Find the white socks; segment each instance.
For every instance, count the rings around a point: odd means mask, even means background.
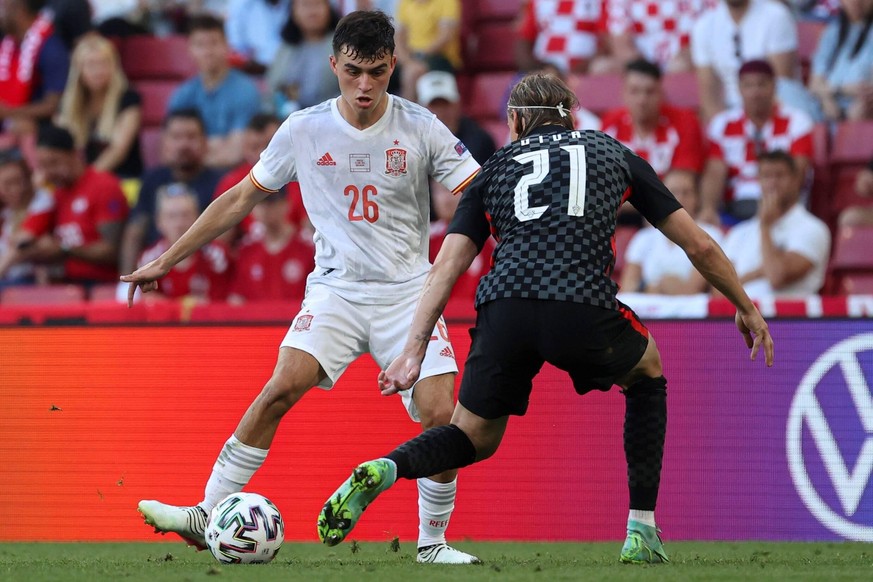
[[[204,499],[199,505],[208,513],[226,496],[242,490],[256,471],[260,468],[267,456],[268,450],[255,448],[245,444],[232,435],[225,443],[219,455],[205,489]]]
[[[421,548],[446,542],[445,533],[454,507],[457,485],[457,478],[449,483],[438,483],[427,478],[421,478],[417,480],[418,492],[419,516],[420,520],[418,548]]]
[[[656,527],[655,519],[654,515],[654,511],[637,510],[632,509],[629,511],[628,520],[634,520],[648,526],[652,527]]]

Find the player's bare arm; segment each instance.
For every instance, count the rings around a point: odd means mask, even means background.
[[[157,290],[157,280],[164,276],[177,264],[239,222],[252,211],[255,205],[265,199],[270,193],[255,186],[250,178],[246,177],[210,204],[186,233],[161,256],[128,275],[122,275],[121,281],[129,283],[128,298],[128,306],[132,305],[136,288],[140,287],[144,293]]]
[[[767,324],[743,288],[733,266],[717,243],[704,231],[699,227],[684,209],[679,209],[660,222],[657,226],[668,238],[682,248],[696,269],[737,308],[736,323],[747,345],[751,350],[751,358],[755,359],[759,351],[763,348],[767,366],[772,366],[774,357],[774,348]]]
[[[435,261],[425,281],[414,316],[412,326],[402,353],[379,376],[378,380],[382,395],[390,395],[411,387],[418,378],[421,363],[424,358],[434,327],[448,301],[451,291],[459,277],[466,272],[478,254],[479,250],[474,242],[465,235],[452,233],[447,235]]]

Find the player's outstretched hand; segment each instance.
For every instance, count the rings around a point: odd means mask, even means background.
[[[759,351],[763,348],[766,362],[768,367],[772,366],[774,361],[774,344],[766,322],[757,309],[753,313],[743,314],[738,311],[735,317],[736,324],[740,332],[743,336],[747,347],[751,349],[750,359],[755,360]]]
[[[419,376],[421,368],[421,358],[413,355],[401,354],[391,363],[387,369],[380,372],[378,379],[380,390],[382,395],[390,395],[395,394],[400,391],[409,389],[417,380]]]
[[[121,276],[120,281],[129,283],[128,296],[128,306],[132,308],[136,288],[140,287],[143,293],[147,293],[158,289],[158,285],[157,280],[166,275],[168,270],[158,264],[158,259],[150,262],[128,275]]]

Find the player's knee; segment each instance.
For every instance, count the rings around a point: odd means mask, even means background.
[[[632,385],[647,378],[656,378],[662,375],[663,371],[660,354],[653,337],[649,337],[649,342],[643,355],[640,360],[630,372],[616,383],[626,390]]]
[[[645,377],[636,381],[625,388],[624,393],[627,398],[641,398],[662,397],[666,395],[667,380],[662,376],[656,377]]]
[[[419,414],[421,421],[422,430],[426,430],[434,427],[447,425],[451,422],[453,411],[453,407],[450,400],[446,403],[442,402],[435,402],[431,401],[422,406],[418,406]]]
[[[450,423],[453,415],[455,406],[453,397],[454,375],[446,375],[428,378],[418,383],[413,394],[413,398],[421,420],[422,429],[426,430],[433,427],[446,425]]]

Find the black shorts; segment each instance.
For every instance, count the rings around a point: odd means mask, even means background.
[[[584,394],[592,390],[606,391],[640,361],[648,344],[649,333],[632,310],[619,302],[619,310],[611,310],[578,303],[513,298],[490,301],[479,308],[475,328],[470,330],[472,342],[460,388],[459,401],[466,409],[488,420],[508,415],[524,415],[527,409],[533,380],[545,361],[569,373],[577,393]]]

